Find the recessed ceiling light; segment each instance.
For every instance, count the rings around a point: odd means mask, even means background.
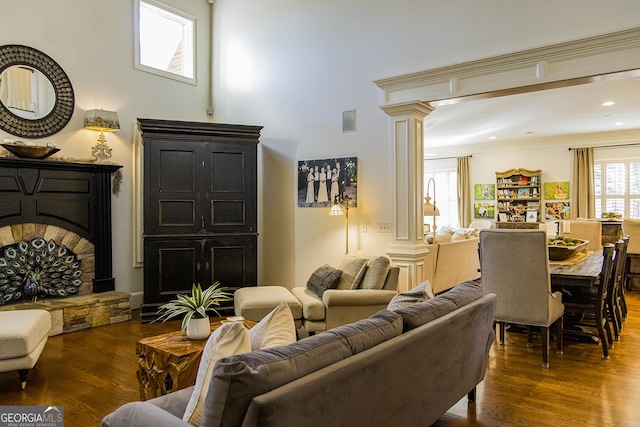
[[[607,101],[601,104],[603,106],[610,106],[615,105],[615,102],[611,101]]]
[[[491,140],[495,140],[496,138],[496,136],[490,136],[489,139]]]
[[[622,122],[617,122],[616,121],[615,126],[619,126],[625,124]]]

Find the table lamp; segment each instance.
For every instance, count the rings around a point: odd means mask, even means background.
[[[116,131],[120,129],[118,117],[116,112],[99,109],[88,110],[84,122],[84,128],[89,130],[100,131],[97,144],[91,148],[92,150],[92,155],[98,160],[106,159],[112,157],[112,149],[107,144],[104,132]]]

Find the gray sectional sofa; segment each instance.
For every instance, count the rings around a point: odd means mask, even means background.
[[[484,378],[489,350],[494,338],[493,325],[495,294],[483,296],[481,288],[473,282],[465,282],[432,299],[394,311],[383,310],[368,318],[302,339],[290,345],[247,353],[222,359],[216,363],[201,426],[243,427],[258,426],[396,426],[428,426],[437,420],[452,406],[467,394],[474,400],[476,385]],[[124,405],[104,418],[102,426],[189,426],[181,418],[191,394],[191,387],[145,402],[134,402]]]

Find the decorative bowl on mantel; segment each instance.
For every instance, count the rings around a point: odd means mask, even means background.
[[[570,239],[576,244],[570,245],[555,245],[550,242],[548,246],[549,254],[549,261],[563,261],[570,258],[575,255],[584,250],[585,250],[589,242],[588,240],[576,239]]]
[[[44,146],[27,145],[11,143],[2,143],[0,145],[6,149],[14,155],[20,158],[39,159],[44,159],[61,150],[59,148]]]

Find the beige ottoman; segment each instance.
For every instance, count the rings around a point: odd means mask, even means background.
[[[256,286],[254,287],[244,287],[237,290],[234,295],[234,305],[235,315],[242,316],[246,319],[258,322],[273,310],[284,300],[291,309],[296,324],[296,328],[300,328],[302,324],[302,306],[298,300],[287,288],[280,286]]]
[[[29,370],[34,367],[47,341],[49,332],[51,328],[51,314],[45,310],[13,310],[13,311],[0,311],[0,372],[18,371],[22,384],[22,389],[26,388],[26,381]]]

